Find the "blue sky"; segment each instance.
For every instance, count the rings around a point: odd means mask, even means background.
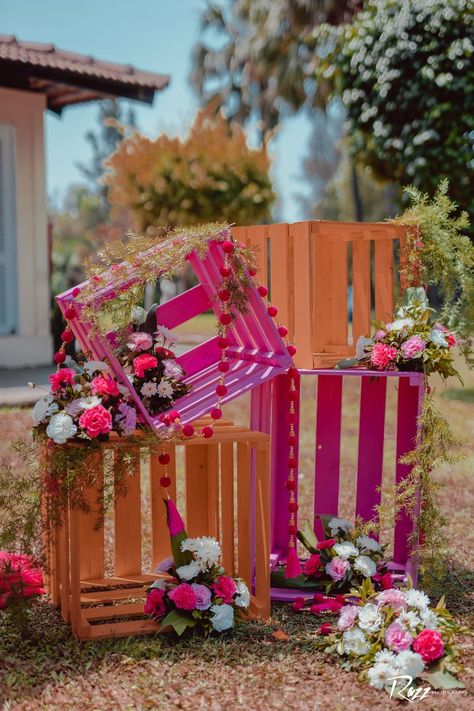
[[[182,133],[191,121],[198,104],[197,99],[188,83],[192,47],[199,35],[198,22],[201,0],[0,0],[0,34],[15,34],[19,39],[53,43],[60,48],[91,55],[101,59],[132,64],[138,68],[170,74],[172,82],[167,90],[157,94],[153,107],[134,102],[138,124],[141,130],[151,135],[163,130]],[[68,183],[81,181],[81,176],[75,165],[76,161],[87,161],[91,153],[84,137],[86,131],[96,126],[97,106],[92,103],[66,108],[61,118],[47,112],[46,126],[47,186],[50,195],[60,199]],[[280,133],[272,144],[273,176],[281,201],[280,216],[287,221],[304,219],[294,195],[306,189],[300,182],[301,162],[307,145],[309,122],[304,116],[295,116],[283,123]]]

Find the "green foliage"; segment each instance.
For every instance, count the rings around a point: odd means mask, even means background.
[[[464,208],[474,210],[472,135],[474,124],[474,94],[472,87],[474,80],[474,14],[470,0],[368,0],[353,22],[336,28],[325,26],[313,34],[318,80],[330,86],[329,90],[341,96],[346,109],[353,152],[364,165],[370,166],[380,179],[394,181],[400,186],[411,182],[422,190],[433,192],[442,177],[450,177],[450,195]]]

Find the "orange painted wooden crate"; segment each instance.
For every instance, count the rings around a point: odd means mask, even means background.
[[[91,456],[88,466],[94,468],[96,484],[84,492],[91,509],[87,513],[69,505],[60,528],[46,532],[48,563],[47,585],[53,602],[59,606],[64,620],[70,623],[74,637],[83,640],[157,632],[158,625],[142,613],[147,586],[159,576],[152,573],[158,562],[171,554],[165,511],[159,480],[162,472],[157,453],[140,462],[140,451],[136,445],[132,450],[124,439],[104,444],[102,451]],[[222,563],[228,573],[243,577],[252,592],[249,617],[267,618],[270,612],[269,567],[270,562],[269,477],[269,436],[221,420],[211,441],[195,437],[165,448],[172,455],[169,469],[172,482],[169,494],[177,500],[185,519],[188,536],[212,535],[220,541],[222,549]],[[115,494],[113,517],[105,517],[105,525],[98,526],[104,467],[103,458],[107,456],[121,457],[126,454],[133,456],[135,474],[128,477],[126,494]],[[149,530],[147,547],[144,533]],[[252,475],[252,459],[256,466]],[[207,421],[195,423],[200,427]]]
[[[281,322],[288,327],[290,340],[299,348],[294,361],[299,368],[316,368],[333,367],[340,359],[354,356],[357,339],[362,335],[369,335],[372,318],[387,320],[392,319],[395,297],[401,287],[394,272],[394,259],[398,247],[402,261],[407,228],[389,223],[366,223],[315,221],[233,228],[233,235],[239,240],[253,247],[257,254],[260,281],[268,285],[271,300],[278,308]],[[350,324],[348,309],[348,294],[352,286],[353,316]]]

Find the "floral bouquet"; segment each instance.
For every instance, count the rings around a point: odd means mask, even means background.
[[[375,333],[371,338],[360,337],[356,346],[356,358],[340,362],[337,367],[348,367],[358,364],[363,364],[374,370],[418,371],[428,374],[437,372],[445,379],[451,376],[461,377],[454,366],[453,346],[457,345],[457,337],[439,322],[432,323],[430,317],[433,310],[429,308],[427,297],[423,287],[406,289],[403,302],[396,315],[396,319],[390,323],[379,321],[374,322]]]
[[[127,388],[117,382],[110,373],[108,365],[101,361],[89,361],[80,366],[70,359],[65,367],[61,367],[49,377],[51,392],[36,403],[33,409],[34,430],[43,433],[56,444],[64,444],[70,440],[93,440],[106,441],[111,431],[127,436],[134,432],[137,422],[137,414],[135,409],[129,402],[130,394]]]
[[[43,577],[41,569],[35,563],[31,556],[20,554],[15,554],[5,551],[0,551],[0,609],[4,609],[19,600],[23,600],[33,596],[46,594],[43,588]]]
[[[399,684],[406,689],[414,680],[422,678],[439,688],[445,686],[463,686],[448,673],[458,671],[456,660],[457,654],[453,646],[453,637],[457,628],[442,600],[432,609],[428,596],[420,590],[390,588],[377,593],[370,582],[366,581],[358,591],[352,592],[359,595],[359,603],[342,607],[335,626],[325,623],[320,631],[325,637],[321,644],[326,652],[338,654],[345,669],[359,669],[372,686],[392,692]]]
[[[207,636],[214,632],[220,633],[230,629],[235,625],[236,619],[245,613],[250,603],[250,593],[244,581],[227,575],[219,562],[221,552],[219,543],[212,537],[188,538],[182,521],[172,501],[168,499],[166,502],[173,557],[166,559],[159,564],[157,571],[168,576],[157,579],[150,587],[145,604],[144,611],[160,623],[160,631],[164,631],[171,626],[179,636],[188,628]]]
[[[141,307],[134,310],[136,320],[145,319],[145,327],[149,327],[154,332],[150,333],[146,330],[136,330],[127,334],[123,344],[117,351],[117,355],[134,388],[140,397],[147,411],[152,415],[168,410],[173,404],[175,400],[182,397],[190,390],[190,386],[183,382],[185,374],[181,366],[177,363],[175,354],[171,349],[175,342],[175,338],[170,330],[160,325],[147,326],[154,320],[154,312],[152,308],[148,315]]]

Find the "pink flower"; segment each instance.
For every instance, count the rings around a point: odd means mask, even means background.
[[[107,376],[99,375],[94,378],[91,382],[92,390],[94,394],[99,394],[105,396],[118,396],[119,392],[117,384],[111,377]]]
[[[391,589],[393,586],[393,579],[390,573],[388,572],[383,575],[382,576],[380,581],[383,588],[385,590]]]
[[[130,350],[135,351],[143,351],[147,350],[152,347],[153,343],[153,339],[150,333],[143,332],[135,332],[130,335],[127,345]]]
[[[443,656],[444,652],[444,646],[441,634],[438,630],[425,629],[415,638],[413,645],[413,650],[421,656],[424,662],[429,663]]]
[[[318,550],[323,550],[329,548],[330,548],[335,545],[336,541],[336,539],[332,538],[319,542],[316,546]]]
[[[375,333],[374,336],[374,340],[378,340],[383,339],[386,335],[386,331],[382,329],[378,329]]]
[[[402,625],[397,622],[393,622],[387,629],[385,633],[385,643],[392,651],[400,652],[409,649],[413,643],[413,639],[410,633],[403,628]]]
[[[211,606],[211,602],[212,592],[207,586],[196,583],[193,583],[191,586],[195,593],[196,597],[196,609],[201,610],[206,610]]]
[[[370,356],[370,361],[373,366],[380,370],[386,369],[397,357],[397,349],[384,343],[376,343],[373,347]]]
[[[457,345],[457,340],[454,334],[450,333],[446,333],[445,336],[447,342],[449,347],[450,348]]]
[[[301,597],[297,597],[294,601],[292,607],[292,609],[296,612],[303,610],[306,605],[306,601],[305,598]]]
[[[304,565],[303,570],[304,575],[309,576],[313,575],[318,572],[321,567],[321,559],[320,555],[316,554],[312,554],[309,559],[305,561]]]
[[[406,608],[406,597],[404,592],[399,590],[395,588],[391,588],[379,593],[376,597],[377,603],[380,606],[387,605],[392,606],[394,610],[398,610]]]
[[[0,551],[0,595],[2,599],[1,609],[7,606],[8,602],[17,595],[25,598],[35,595],[41,595],[45,593],[43,586],[43,576],[41,568],[39,568],[31,557],[23,554],[15,554],[4,551]]]
[[[110,412],[100,404],[84,411],[79,420],[79,426],[84,429],[89,437],[93,439],[102,434],[108,434],[112,429],[112,417]]]
[[[342,608],[340,613],[337,625],[339,629],[345,631],[353,626],[358,614],[358,607],[355,605],[347,605]]]
[[[326,566],[326,573],[335,581],[339,581],[345,578],[346,573],[350,566],[349,561],[343,559],[338,557],[334,557]]]
[[[145,371],[157,367],[158,361],[154,356],[147,354],[142,354],[134,359],[133,364],[134,372],[136,376],[143,379],[145,375]]]
[[[334,613],[340,611],[343,606],[340,602],[332,598],[327,598],[324,602],[312,605],[309,611],[314,614],[319,614],[322,612],[329,611]]]
[[[187,583],[182,583],[173,589],[168,593],[169,597],[178,609],[188,610],[192,610],[196,609],[197,600],[196,595],[191,585]]]
[[[149,592],[146,599],[144,607],[144,613],[151,616],[155,617],[160,618],[164,616],[166,612],[164,601],[165,591],[164,589],[152,588]]]
[[[320,626],[319,631],[318,629],[319,634],[324,635],[326,636],[331,634],[332,632],[332,626],[329,622],[325,622]]]
[[[76,373],[73,369],[67,368],[62,368],[57,371],[49,376],[49,383],[51,384],[51,388],[52,392],[56,392],[60,389],[73,384],[73,380]]]
[[[212,587],[216,596],[221,598],[225,604],[229,604],[232,602],[234,594],[238,591],[234,580],[230,576],[222,575],[217,580],[217,582],[212,585]]]
[[[426,347],[426,342],[419,336],[415,335],[411,337],[401,345],[401,350],[404,357],[410,359],[418,357],[424,351]]]

